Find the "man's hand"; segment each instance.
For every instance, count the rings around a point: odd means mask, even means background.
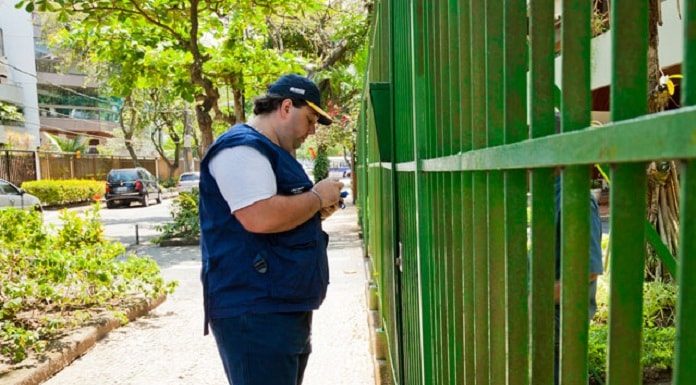
[[[343,186],[343,183],[332,179],[325,179],[314,185],[313,190],[318,194],[321,199],[322,206],[319,208],[322,209],[329,208],[338,204],[340,197],[340,191]]]
[[[335,205],[323,208],[320,211],[321,220],[323,220],[327,218],[336,212],[338,208],[338,204]]]

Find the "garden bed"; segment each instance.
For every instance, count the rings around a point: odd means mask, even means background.
[[[81,216],[65,210],[61,215],[63,226],[54,232],[44,228],[39,213],[9,209],[0,211],[0,281],[0,368],[0,373],[17,370],[48,359],[52,353],[65,347],[61,341],[76,330],[102,324],[104,319],[115,319],[122,323],[128,322],[136,309],[149,308],[174,290],[176,282],[165,282],[156,263],[152,259],[127,253],[122,244],[105,240],[99,217],[99,207],[95,205]]]

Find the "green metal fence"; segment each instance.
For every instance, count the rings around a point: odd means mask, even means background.
[[[612,123],[598,129],[589,128],[591,103],[590,80],[591,0],[562,1],[562,87],[560,100],[561,132],[556,134],[554,104],[554,0],[382,0],[376,2],[369,69],[358,141],[358,194],[366,248],[372,260],[393,377],[397,384],[553,384],[555,214],[553,201],[555,173],[560,170],[562,183],[561,254],[561,384],[588,384],[588,323],[587,319],[590,169],[595,163],[611,164],[611,265],[608,368],[609,385],[641,383],[640,354],[643,274],[646,238],[646,165],[650,160],[675,159],[681,166],[681,245],[676,270],[679,283],[674,385],[696,384],[696,230],[696,80],[696,0],[683,1],[685,55],[683,64],[682,109],[647,116],[647,67],[648,1],[611,0],[613,59],[611,94]],[[529,226],[526,212],[529,201],[531,216]]]

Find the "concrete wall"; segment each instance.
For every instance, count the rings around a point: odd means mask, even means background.
[[[18,105],[23,108],[25,121],[23,127],[0,126],[0,140],[9,141],[14,141],[14,147],[27,147],[27,149],[33,149],[39,146],[39,113],[37,96],[33,25],[31,14],[14,8],[15,0],[6,1],[0,1],[0,27],[3,32],[3,39],[5,56],[2,60],[22,71],[6,66],[8,78],[2,80],[2,89],[0,89],[0,99]]]

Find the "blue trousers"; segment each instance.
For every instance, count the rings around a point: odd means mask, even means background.
[[[312,312],[297,312],[293,313],[246,314],[236,317],[210,320],[210,326],[215,338],[228,380],[231,385],[301,385],[308,358],[311,351],[311,344],[310,340]]]

